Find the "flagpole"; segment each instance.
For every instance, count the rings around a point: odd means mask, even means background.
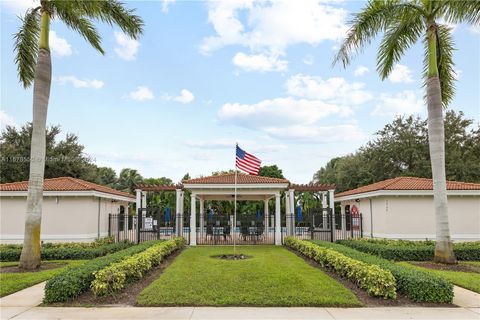
[[[233,224],[234,224],[232,229],[233,231],[233,244],[234,258],[236,254],[236,222],[237,202],[237,173],[236,160],[236,156],[235,157],[235,164],[234,168],[235,168],[234,188],[234,219]],[[235,149],[235,154],[236,154],[238,145],[237,143]]]

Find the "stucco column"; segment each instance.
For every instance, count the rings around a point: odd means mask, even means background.
[[[192,193],[191,196],[191,207],[190,226],[190,245],[192,246],[196,246],[196,194]]]
[[[332,218],[332,225],[331,227],[333,231],[333,239],[335,242],[336,236],[335,217],[335,213],[334,194],[334,190],[332,189],[328,191],[329,193],[329,207],[331,208]]]
[[[175,205],[176,211],[175,222],[176,234],[177,236],[181,236],[182,235],[181,228],[181,223],[183,220],[183,215],[181,203],[181,196],[182,190],[180,189],[176,189],[176,207]]]
[[[326,192],[321,192],[322,202],[322,213],[323,219],[322,228],[324,229],[328,229],[328,214],[327,216],[328,211],[326,210],[328,207],[327,201]]]
[[[138,216],[138,209],[141,208],[142,204],[141,206],[142,196],[142,191],[139,189],[137,189],[135,190],[136,194],[136,213]]]
[[[294,236],[295,236],[296,232],[295,225],[295,200],[294,189],[289,189],[289,201],[290,201],[289,205],[291,217],[291,235]]]
[[[204,220],[205,222],[204,215],[204,199],[200,198],[200,205],[199,209],[200,221],[200,234],[203,239],[204,229]]]
[[[268,226],[269,224],[269,212],[268,203],[268,199],[265,199],[264,202],[264,224],[265,230],[264,232],[266,236],[269,230]]]
[[[287,236],[291,236],[292,231],[291,228],[291,224],[290,205],[290,201],[289,199],[290,195],[287,190],[287,192],[285,192],[285,210],[286,234]]]
[[[346,219],[345,206],[341,205],[341,226],[342,234],[345,235],[346,229]]]
[[[282,244],[281,237],[281,214],[280,209],[281,211],[280,199],[280,195],[278,192],[275,196],[275,245],[280,245]]]

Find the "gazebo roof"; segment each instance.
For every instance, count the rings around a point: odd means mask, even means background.
[[[249,175],[242,173],[237,173],[237,184],[243,184],[241,185],[250,184],[289,184],[289,181],[286,179]],[[230,174],[217,175],[186,180],[182,181],[184,185],[193,184],[235,184],[235,173],[228,173]]]

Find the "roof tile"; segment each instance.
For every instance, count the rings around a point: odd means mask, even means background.
[[[237,173],[237,184],[276,184],[278,183],[283,184],[287,184],[290,182],[286,179],[283,179],[267,177],[251,175],[249,175],[242,173]],[[186,180],[183,181],[183,184],[235,184],[235,173],[229,173],[231,174],[218,175],[198,178]]]

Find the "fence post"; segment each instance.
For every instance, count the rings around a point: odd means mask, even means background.
[[[138,245],[140,242],[140,230],[142,222],[142,208],[139,208],[137,214],[137,241],[136,241]]]
[[[350,214],[350,223],[351,235],[352,240],[354,236],[354,229],[353,220],[353,216],[350,212],[349,216]]]
[[[360,237],[363,238],[363,217],[361,213],[359,214],[360,224]]]
[[[108,222],[108,236],[111,237],[111,221],[112,215],[110,212]]]
[[[329,210],[329,213],[328,213],[330,217],[330,227],[331,235],[330,233],[331,237],[331,242],[334,242],[334,231],[336,228],[335,229],[334,219],[334,215],[333,215],[331,210]]]

